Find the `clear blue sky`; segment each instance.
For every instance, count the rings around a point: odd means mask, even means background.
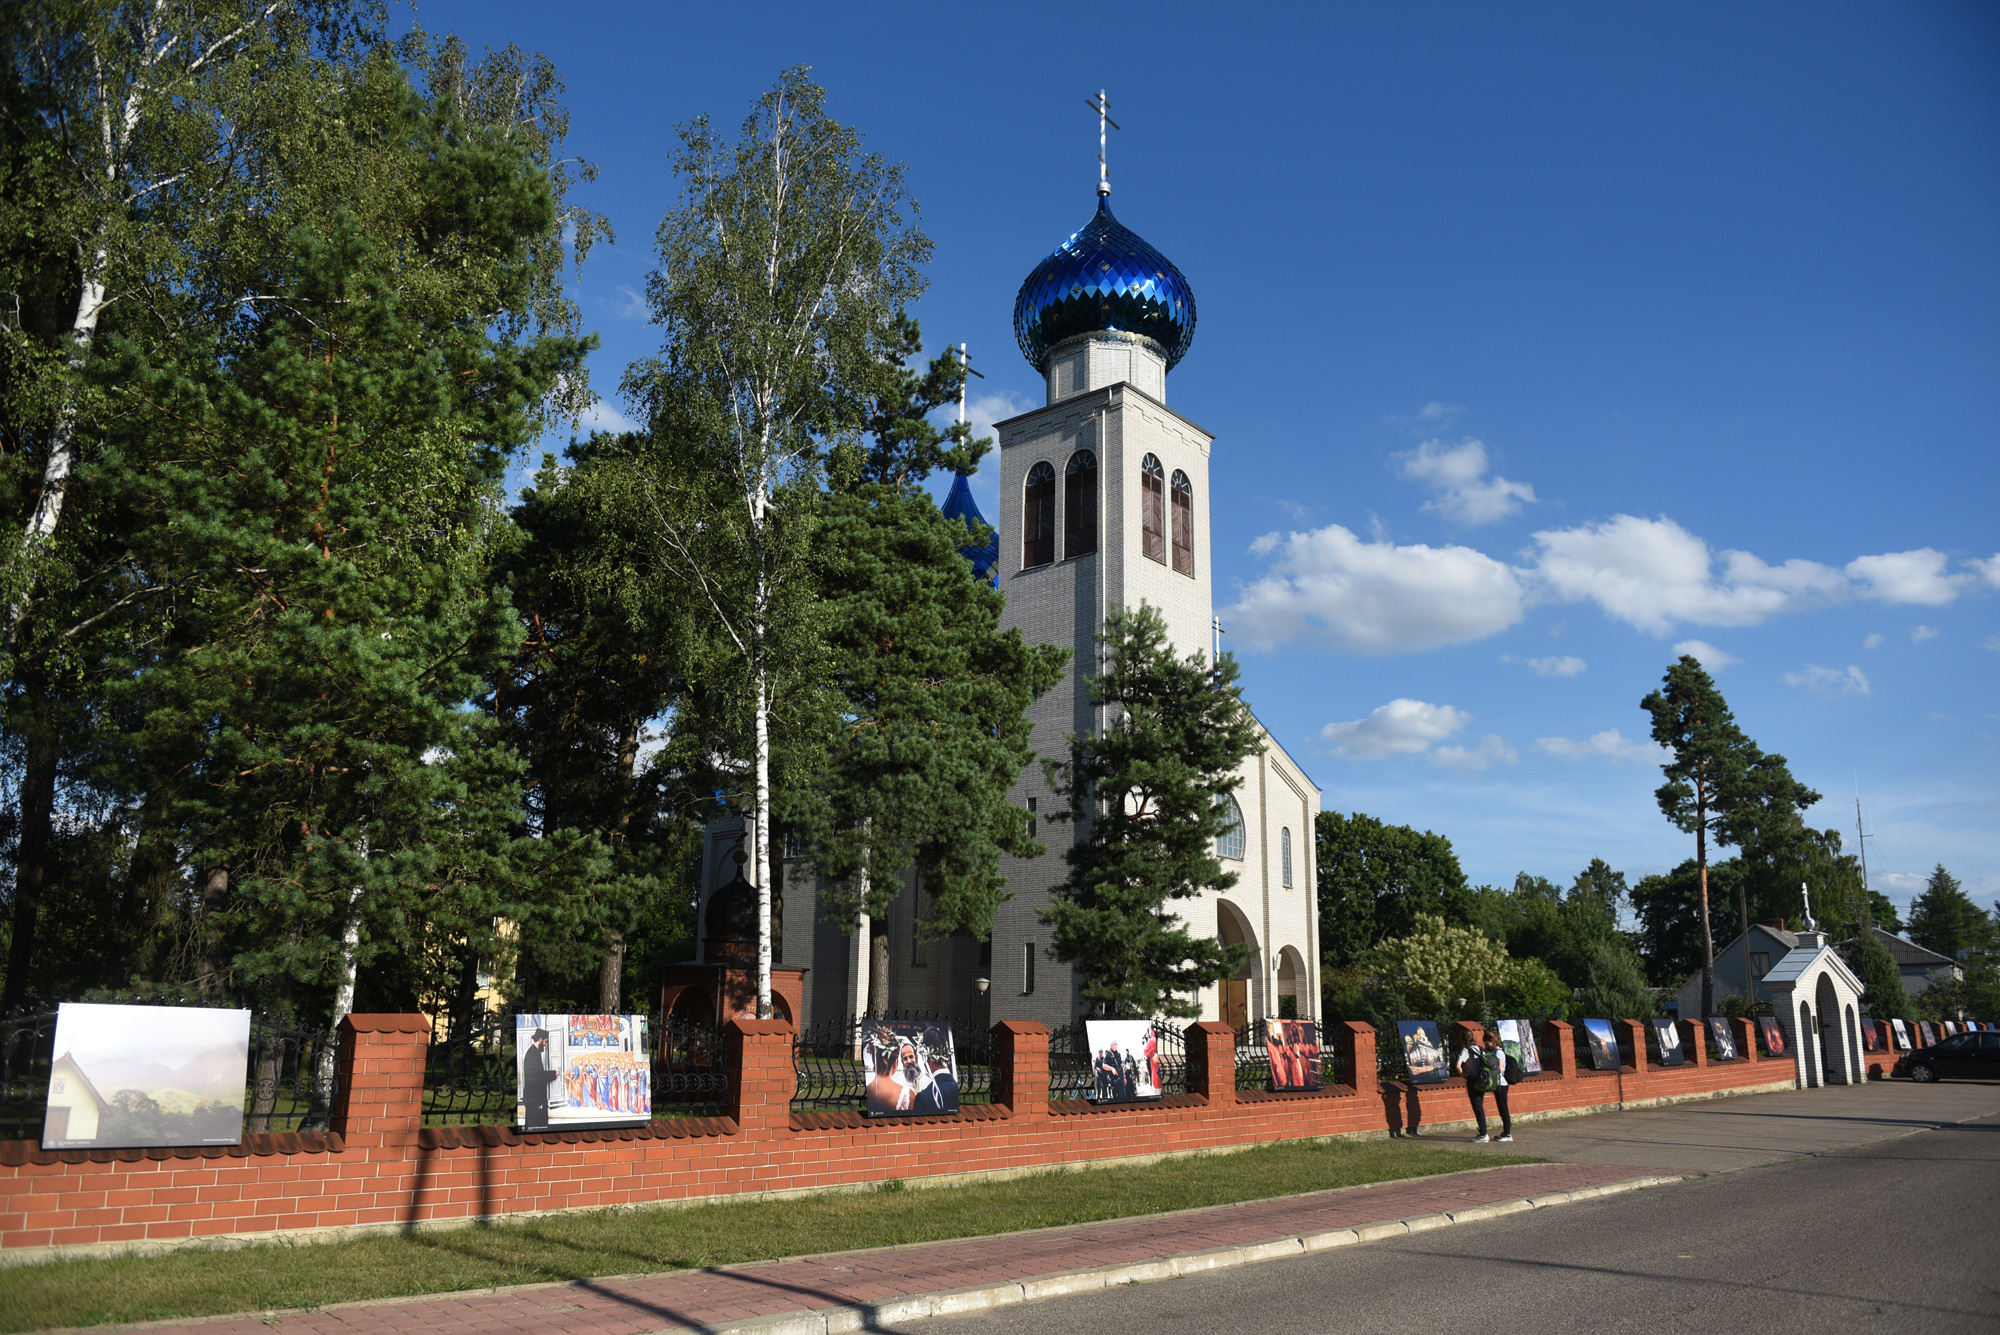
[[[1657,813],[1641,698],[1687,641],[1711,666],[1747,731],[1826,797],[1808,816],[1853,834],[1856,784],[1867,807],[1874,884],[1903,904],[1942,861],[1986,904],[2000,896],[2000,150],[2000,8],[1990,4],[1231,6],[559,6],[426,3],[426,26],[547,53],[568,79],[572,149],[603,169],[579,200],[610,215],[620,242],[592,257],[577,292],[602,345],[593,374],[610,396],[627,361],[658,346],[640,303],[677,123],[704,112],[731,128],[785,65],[810,63],[838,116],[907,167],[938,254],[920,316],[931,341],[968,341],[987,377],[984,420],[1040,401],[1039,379],[1014,348],[1009,317],[1019,280],[1092,211],[1096,127],[1083,98],[1105,86],[1119,120],[1110,151],[1117,214],[1184,269],[1199,301],[1197,339],[1168,386],[1172,406],[1217,433],[1211,481],[1218,597],[1257,712],[1324,788],[1326,804],[1446,833],[1475,881],[1506,883],[1522,868],[1564,881],[1597,855],[1637,878],[1693,853]]]

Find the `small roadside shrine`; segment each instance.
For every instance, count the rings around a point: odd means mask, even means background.
[[[1776,1018],[1791,1046],[1799,1088],[1861,1083],[1866,1080],[1859,1025],[1862,983],[1827,941],[1827,933],[1812,929],[1798,934],[1798,942],[1761,981],[1771,994]]]

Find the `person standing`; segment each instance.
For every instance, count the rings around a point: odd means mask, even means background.
[[[1501,1122],[1500,1142],[1512,1142],[1506,1055],[1500,1046],[1497,1034],[1492,1028],[1485,1028],[1481,1046],[1467,1049],[1461,1060],[1460,1069],[1466,1080],[1469,1098],[1479,1129],[1473,1143],[1486,1143],[1496,1138],[1489,1136],[1484,1104],[1486,1094],[1491,1093]]]
[[[560,1069],[552,1071],[545,1065],[549,1042],[549,1033],[544,1027],[533,1031],[529,1049],[522,1059],[521,1079],[524,1107],[524,1130],[545,1131],[549,1125],[549,1085],[563,1075]]]

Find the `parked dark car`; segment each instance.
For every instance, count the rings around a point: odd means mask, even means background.
[[[1891,1075],[1922,1083],[1943,1079],[2000,1079],[2000,1032],[1981,1031],[1956,1035],[1944,1040],[1935,1046],[1906,1053],[1895,1064]]]

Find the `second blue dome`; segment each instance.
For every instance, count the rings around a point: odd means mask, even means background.
[[[1045,370],[1048,351],[1070,337],[1102,331],[1116,331],[1143,336],[1159,346],[1171,371],[1191,346],[1196,320],[1194,296],[1184,275],[1158,251],[1113,217],[1106,196],[1100,196],[1095,217],[1041,262],[1022,283],[1015,305],[1015,333],[1024,356],[1039,370]]]

